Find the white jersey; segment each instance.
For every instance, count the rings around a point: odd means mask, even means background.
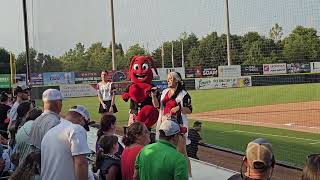
[[[100,96],[101,97],[103,101],[108,101],[112,99],[111,97],[112,93],[111,92],[112,84],[113,83],[109,82],[105,84],[103,83],[98,83],[97,86],[97,90],[98,96]]]
[[[44,137],[41,144],[41,179],[64,180],[75,180],[75,172],[74,165],[73,156],[79,155],[83,155],[87,154],[91,152],[88,146],[87,141],[87,136],[86,131],[81,125],[71,123],[71,122],[61,118],[61,123],[48,131]]]

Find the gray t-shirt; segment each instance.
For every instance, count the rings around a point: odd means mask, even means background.
[[[75,180],[75,171],[74,167],[73,156],[87,154],[91,152],[88,146],[87,141],[87,136],[86,131],[81,125],[71,123],[71,122],[61,118],[61,123],[53,128],[45,135],[41,144],[41,179],[54,180]]]
[[[40,149],[41,145],[41,142],[45,134],[52,128],[60,123],[60,116],[57,114],[51,111],[46,111],[40,115],[34,122],[31,129],[29,143],[35,147],[39,149]]]
[[[20,103],[16,101],[12,106],[9,112],[8,117],[9,117],[11,121],[16,121],[17,115],[17,109],[20,104]]]

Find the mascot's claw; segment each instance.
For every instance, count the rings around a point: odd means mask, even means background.
[[[122,98],[126,103],[128,101],[130,97],[129,93],[124,93],[122,94]]]

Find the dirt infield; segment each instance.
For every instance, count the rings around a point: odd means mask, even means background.
[[[221,110],[199,113],[194,113],[188,116],[190,119],[207,121],[249,125],[269,127],[276,128],[282,128],[291,130],[307,132],[320,133],[320,101],[314,101],[310,102],[290,103],[284,104],[270,105],[250,107],[233,109]]]

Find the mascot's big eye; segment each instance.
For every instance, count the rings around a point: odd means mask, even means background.
[[[138,64],[134,64],[133,67],[134,70],[138,70],[139,66]]]
[[[142,69],[145,70],[149,68],[149,65],[146,63],[145,62],[142,66]]]

